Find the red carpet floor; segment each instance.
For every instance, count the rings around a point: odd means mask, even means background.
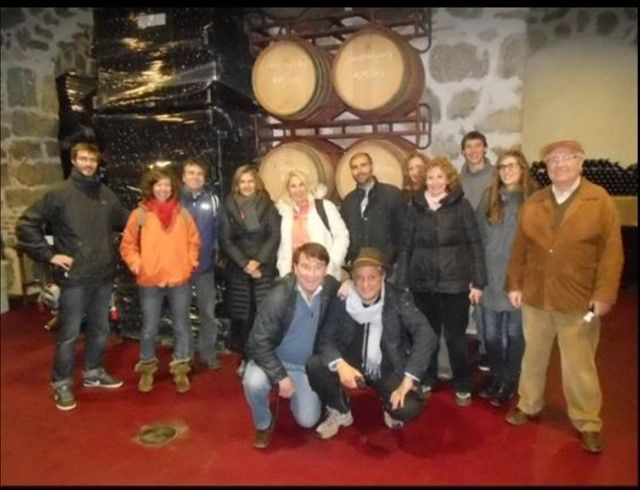
[[[270,447],[262,452],[252,447],[253,428],[235,370],[236,356],[224,355],[222,371],[196,373],[189,394],[176,394],[168,372],[169,349],[161,346],[158,351],[162,364],[154,391],[146,395],[136,392],[137,378],[133,370],[138,350],[137,342],[112,340],[104,361],[107,369],[125,379],[125,387],[113,391],[82,388],[79,377],[82,364],[82,348],[77,359],[76,394],[78,408],[64,413],[54,407],[48,385],[55,336],[41,327],[49,317],[34,307],[9,311],[1,317],[1,485],[483,485],[638,485],[637,354],[637,315],[636,286],[626,290],[602,330],[598,361],[604,396],[603,410],[605,450],[601,456],[585,453],[568,419],[560,385],[557,352],[553,356],[549,372],[548,404],[540,420],[515,428],[503,421],[507,408],[499,409],[476,397],[469,408],[456,408],[450,388],[444,387],[433,394],[419,419],[396,433],[383,426],[381,409],[371,392],[357,392],[352,400],[355,423],[327,442],[315,438],[313,431],[297,428],[286,403],[282,403],[278,426]],[[181,428],[180,436],[163,447],[145,447],[136,441],[140,429],[153,423],[169,423]]]

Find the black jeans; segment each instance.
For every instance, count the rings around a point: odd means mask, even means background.
[[[342,413],[347,413],[350,409],[349,400],[336,372],[330,371],[319,355],[312,355],[306,363],[307,374],[311,388],[317,393],[323,405],[333,408]],[[384,409],[392,418],[403,421],[409,421],[419,416],[423,408],[424,404],[415,391],[411,391],[406,395],[404,407],[393,410],[390,401],[391,393],[399,386],[403,376],[386,376],[376,381],[366,380],[367,385],[374,389],[380,397]],[[363,371],[363,366],[354,366]]]
[[[439,339],[442,328],[444,328],[444,336],[448,351],[453,375],[452,385],[456,392],[471,392],[471,382],[468,362],[466,330],[468,325],[469,309],[470,304],[467,292],[455,294],[436,293],[413,291],[414,302],[420,311],[425,314]],[[437,378],[438,370],[438,359],[439,343],[431,358],[427,372],[422,384],[432,386]]]

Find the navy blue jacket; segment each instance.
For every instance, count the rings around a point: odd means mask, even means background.
[[[194,272],[194,276],[214,270],[214,259],[217,248],[217,240],[220,204],[218,198],[211,193],[203,190],[195,196],[187,189],[183,189],[181,195],[181,205],[191,213],[199,232],[200,238],[199,266]]]

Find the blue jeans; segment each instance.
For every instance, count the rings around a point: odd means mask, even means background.
[[[216,290],[213,270],[199,275],[192,279],[192,284],[195,288],[200,322],[196,349],[202,361],[209,362],[213,360],[217,357],[216,352],[217,325],[215,321],[215,306]],[[190,357],[193,358],[193,353],[192,351]]]
[[[142,328],[140,338],[140,354],[139,361],[148,362],[155,360],[155,345],[161,317],[163,297],[167,296],[170,306],[172,327],[175,338],[173,357],[176,360],[188,360],[192,349],[192,340],[188,316],[191,302],[191,287],[188,283],[182,286],[166,287],[154,287],[140,286],[139,290],[142,315]]]
[[[62,288],[59,300],[59,329],[57,333],[56,345],[52,373],[52,381],[55,387],[65,383],[72,384],[77,339],[80,333],[82,321],[86,315],[85,346],[85,371],[102,368],[102,356],[109,332],[109,308],[112,286],[112,281],[101,283]]]
[[[506,311],[494,311],[485,306],[482,308],[484,323],[484,331],[489,363],[492,375],[500,381],[515,384],[518,380],[522,358],[525,346],[522,323],[522,310]]]
[[[268,428],[271,423],[272,416],[269,406],[269,396],[272,386],[266,374],[252,359],[247,364],[242,381],[245,397],[250,408],[254,425],[259,431]],[[283,362],[287,374],[292,380],[296,391],[291,398],[291,410],[297,423],[302,427],[311,428],[318,422],[321,414],[321,405],[319,397],[310,387],[306,372],[305,367]]]

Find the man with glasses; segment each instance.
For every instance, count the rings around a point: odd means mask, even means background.
[[[572,425],[581,433],[582,446],[587,452],[600,453],[602,449],[600,408],[603,401],[595,361],[600,329],[600,317],[607,313],[616,301],[623,262],[620,222],[614,201],[604,189],[581,177],[585,151],[578,141],[564,140],[546,145],[541,151],[552,184],[535,193],[523,204],[507,273],[506,285],[512,306],[522,309],[525,346],[518,391],[519,403],[507,416],[506,421],[513,425],[521,425],[537,417],[543,408],[547,368],[554,341],[557,335],[561,362],[563,388]]]
[[[122,230],[129,214],[112,191],[100,182],[97,172],[100,154],[97,146],[91,143],[77,143],[71,150],[72,171],[68,179],[57,185],[24,212],[17,222],[16,229],[19,245],[33,260],[52,264],[54,281],[60,285],[59,314],[60,321],[57,337],[51,384],[57,409],[66,411],[77,407],[73,391],[73,378],[76,344],[82,321],[86,316],[85,348],[83,386],[114,389],[122,386],[123,381],[107,373],[102,366],[102,358],[109,331],[108,317],[112,286],[118,259],[113,232]],[[44,226],[50,223],[53,234],[53,246],[49,245],[45,239]]]

